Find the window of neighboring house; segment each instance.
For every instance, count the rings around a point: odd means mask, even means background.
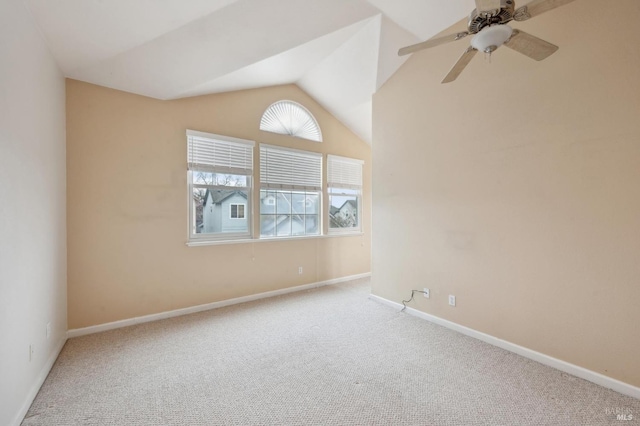
[[[281,100],[269,106],[263,115],[260,124],[260,130],[293,136],[318,142],[322,142],[322,136],[319,125],[311,113],[303,106],[295,102],[287,100]]]
[[[327,182],[329,202],[329,233],[342,233],[361,232],[361,222],[360,218],[362,206],[362,173],[363,161],[359,160],[331,155],[327,156]]]
[[[230,204],[230,218],[235,219],[244,219],[245,217],[245,204]]]
[[[313,235],[319,235],[321,231],[322,154],[260,144],[260,233],[261,237],[283,237]]]
[[[250,215],[254,142],[235,138],[187,130],[188,154],[188,188],[190,196],[189,209],[189,241],[218,240],[231,240],[251,237],[251,224]]]

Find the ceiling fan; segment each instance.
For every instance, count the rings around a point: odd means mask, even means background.
[[[466,31],[435,38],[419,43],[401,48],[398,52],[399,57],[418,51],[461,39],[469,35],[474,35],[469,46],[443,80],[442,83],[447,83],[455,80],[469,63],[478,51],[490,54],[503,45],[523,54],[537,61],[543,60],[558,50],[558,46],[552,44],[518,29],[513,29],[506,24],[511,21],[524,21],[548,11],[569,3],[575,0],[534,0],[526,5],[516,9],[514,0],[475,0],[476,8],[470,14]]]

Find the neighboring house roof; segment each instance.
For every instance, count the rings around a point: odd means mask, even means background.
[[[335,216],[338,212],[342,211],[347,205],[350,205],[353,209],[357,210],[357,205],[355,201],[353,200],[346,200],[340,208],[334,207],[336,206],[331,206],[329,211],[330,217],[331,217]]]
[[[342,210],[345,206],[350,205],[355,209],[357,209],[357,205],[355,201],[353,200],[347,200],[340,208],[339,210]]]
[[[355,210],[357,211],[357,204],[355,200],[348,200],[339,208],[332,206],[330,207],[329,218],[330,223],[330,227],[337,228],[345,227],[344,226],[343,218],[341,218],[342,214],[340,214],[347,206],[351,206]],[[348,226],[353,226],[352,224]]]
[[[210,199],[213,204],[218,204],[222,202],[232,196],[238,194],[247,200],[247,195],[245,192],[238,190],[213,190],[207,189],[204,197],[204,201],[203,205],[207,205],[207,204]]]
[[[269,225],[262,225],[261,229],[263,233],[270,233],[274,228],[278,228],[282,225],[287,225],[286,221],[287,222],[296,222],[300,226],[304,227],[304,220],[298,215],[295,214],[291,215],[279,215],[274,223]]]

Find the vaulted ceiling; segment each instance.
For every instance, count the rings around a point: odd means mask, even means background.
[[[58,64],[66,77],[160,99],[170,99],[295,82],[365,141],[371,142],[371,96],[407,59],[396,56],[398,48],[427,39],[465,17],[475,6],[473,0],[123,0],[24,0],[39,25]]]

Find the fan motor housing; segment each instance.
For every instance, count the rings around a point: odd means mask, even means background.
[[[468,28],[469,33],[474,34],[478,33],[479,31],[488,26],[499,24],[505,24],[513,19],[515,12],[515,5],[514,0],[501,0],[500,5],[500,9],[496,9],[492,11],[487,11],[479,12],[475,8],[471,13],[469,17]]]

